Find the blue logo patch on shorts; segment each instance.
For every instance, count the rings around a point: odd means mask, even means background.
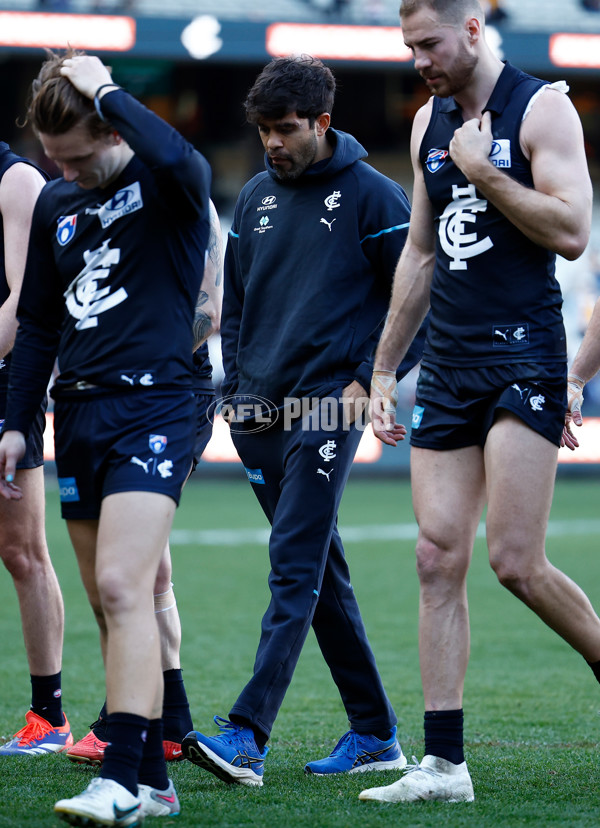
[[[412,417],[412,429],[418,429],[422,421],[424,411],[424,407],[419,406],[415,405],[413,410]]]
[[[80,499],[75,477],[69,477],[67,478],[58,478],[60,497],[61,502],[78,502]]]
[[[152,451],[156,454],[162,453],[165,449],[168,441],[166,436],[162,435],[154,434],[149,435],[149,446]]]
[[[248,478],[251,483],[264,485],[265,483],[264,477],[261,469],[251,469],[244,467]]]

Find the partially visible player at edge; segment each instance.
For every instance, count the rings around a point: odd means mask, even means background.
[[[159,629],[164,689],[162,720],[163,724],[163,748],[166,761],[182,760],[181,740],[192,728],[192,720],[180,663],[181,625],[172,580],[172,564],[168,543],[160,564],[154,591],[154,608]],[[208,337],[219,331],[223,286],[222,276],[223,258],[222,235],[217,211],[211,201],[210,206],[210,231],[205,268],[196,307],[194,322],[194,390],[197,408],[196,435],[192,467],[192,473],[196,468],[212,434],[212,422],[209,418],[209,410],[215,396],[207,344]],[[106,701],[88,733],[65,752],[66,756],[75,763],[101,765],[109,738],[106,722]],[[105,639],[106,629],[101,607],[98,602],[93,608],[100,627],[100,633]]]
[[[45,397],[32,424],[25,455],[17,466],[16,482],[26,495],[17,505],[0,501],[0,557],[11,576],[18,596],[22,628],[32,687],[31,709],[26,713],[26,725],[0,748],[0,756],[47,754],[63,750],[73,743],[69,724],[62,710],[61,670],[64,620],[64,609],[59,585],[49,554],[45,534],[45,511],[43,457],[43,438],[46,402]],[[4,418],[12,347],[17,329],[16,309],[24,271],[32,212],[45,178],[30,161],[13,153],[5,142],[0,142],[0,303],[0,417]]]
[[[600,298],[596,303],[585,334],[569,372],[567,391],[568,403],[563,434],[563,445],[573,450],[579,446],[578,440],[571,430],[571,423],[579,427],[583,425],[581,410],[584,398],[583,393],[584,387],[600,370]]]
[[[204,157],[174,130],[112,81],[109,71],[98,58],[70,52],[66,56],[50,55],[34,82],[28,116],[47,155],[60,167],[63,177],[45,186],[34,211],[25,275],[18,309],[19,327],[13,352],[5,427],[0,443],[0,493],[11,499],[22,495],[14,483],[15,466],[57,358],[61,370],[51,390],[55,401],[55,446],[58,477],[65,491],[61,506],[92,607],[99,601],[106,624],[105,658],[109,739],[100,773],[80,795],[57,802],[54,811],[68,822],[97,826],[135,826],[147,815],[177,815],[178,798],[166,772],[162,731],[163,678],[153,590],[183,484],[189,472],[195,439],[196,406],[192,379],[193,323],[208,241],[210,168]]]
[[[590,231],[592,194],[580,122],[563,82],[549,85],[496,58],[484,39],[484,14],[477,0],[404,0],[400,11],[403,37],[433,97],[415,116],[411,144],[414,173],[413,209],[408,239],[397,270],[389,315],[376,356],[372,390],[373,428],[383,443],[396,444],[393,374],[429,305],[432,313],[418,382],[411,437],[411,476],[414,508],[418,524],[417,565],[420,582],[419,647],[425,706],[425,759],[392,785],[361,792],[360,799],[391,801],[433,800],[470,801],[475,797],[463,750],[463,689],[469,654],[469,628],[466,578],[477,528],[487,501],[486,531],[490,562],[501,584],[519,598],[588,661],[596,677],[600,679],[600,621],[582,590],[546,560],[545,538],[566,406],[566,351],[560,289],[554,275],[556,253],[573,260],[584,251]]]

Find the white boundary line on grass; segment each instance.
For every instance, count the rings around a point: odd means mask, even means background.
[[[248,528],[250,529],[218,529],[196,530],[173,529],[170,536],[170,544],[175,545],[226,546],[242,546],[268,543],[270,533],[269,529]],[[415,523],[351,526],[341,527],[340,532],[344,543],[361,542],[372,540],[390,541],[399,540],[415,540],[417,536],[417,527]],[[547,537],[558,537],[571,535],[600,535],[600,520],[594,519],[582,520],[575,519],[571,520],[549,521]],[[485,537],[485,525],[480,523],[477,534],[478,537]]]

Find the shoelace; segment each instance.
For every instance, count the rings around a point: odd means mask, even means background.
[[[214,721],[222,732],[230,734],[235,733],[242,729],[240,725],[223,718],[217,715],[214,716]]]
[[[31,722],[28,722],[22,729],[17,732],[13,738],[18,739],[23,745],[30,744],[35,741],[44,737],[52,728],[45,727],[37,718]]]
[[[332,755],[344,754],[351,755],[356,755],[357,751],[357,735],[354,731],[350,730],[340,738],[336,746],[332,752]]]
[[[441,776],[441,774],[433,769],[428,767],[424,767],[420,765],[416,757],[413,754],[412,759],[415,764],[410,764],[405,767],[405,775],[411,773],[418,771],[428,774],[432,776],[437,777]]]
[[[244,727],[221,717],[215,715],[214,720],[221,732],[220,735],[223,739],[231,744],[237,744],[240,742],[249,744],[247,734],[243,732],[246,729]]]

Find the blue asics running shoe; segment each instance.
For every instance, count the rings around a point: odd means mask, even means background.
[[[341,773],[356,773],[374,770],[403,769],[407,762],[396,737],[397,727],[392,727],[390,739],[383,741],[370,734],[359,734],[352,730],[343,735],[330,755],[326,758],[307,763],[304,769],[307,774],[323,775]]]
[[[221,732],[218,736],[210,737],[195,731],[188,733],[182,741],[182,751],[184,758],[212,773],[224,782],[255,786],[263,786],[264,760],[269,749],[265,747],[261,753],[258,748],[251,728],[241,726],[215,715],[214,720]]]

